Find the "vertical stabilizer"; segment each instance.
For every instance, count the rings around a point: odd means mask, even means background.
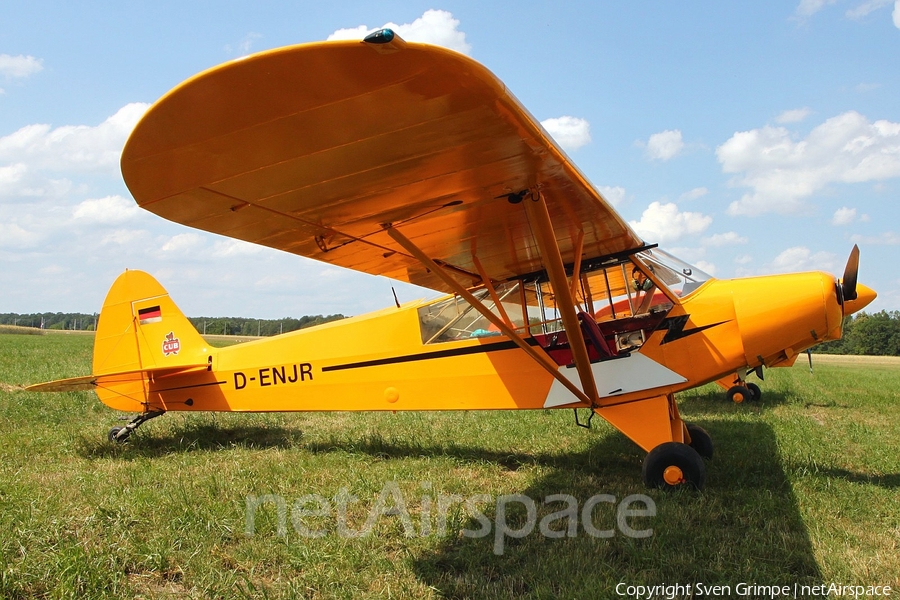
[[[109,374],[174,369],[208,364],[208,345],[171,299],[165,289],[150,275],[141,271],[127,271],[116,279],[108,293],[100,314],[94,347],[92,372],[95,377]],[[104,385],[97,388],[98,395],[104,403],[121,410],[137,410],[146,399],[147,385],[146,376],[136,372],[132,377],[115,378],[122,383],[112,386]]]
[[[141,271],[127,271],[117,278],[107,295],[100,316],[95,341],[92,370],[94,375],[127,371],[165,369],[206,363],[208,346],[193,326],[170,298],[167,291],[150,275]]]

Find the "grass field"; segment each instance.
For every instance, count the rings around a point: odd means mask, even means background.
[[[616,584],[716,583],[890,585],[900,591],[900,362],[821,359],[812,377],[805,365],[768,371],[760,404],[729,405],[716,387],[706,387],[681,395],[682,414],[707,429],[717,444],[704,491],[645,491],[640,474],[643,452],[596,418],[592,431],[575,427],[571,411],[364,414],[166,415],[144,425],[124,447],[106,442],[107,432],[123,416],[104,407],[91,393],[35,394],[22,391],[21,385],[89,373],[91,335],[0,335],[0,598],[137,597],[368,598],[617,598]],[[565,507],[541,502],[554,493],[571,495],[582,506],[599,493],[616,498],[598,503],[591,517],[596,528],[612,530],[612,537],[592,537],[579,525],[574,537],[553,538],[533,532],[520,538],[506,538],[498,555],[494,533],[480,538],[462,535],[482,525],[472,511],[448,498],[487,494],[479,509],[490,524],[499,519],[497,498],[515,494],[534,499],[539,518]],[[615,504],[632,494],[646,494],[655,502],[656,516],[631,517],[630,527],[653,530],[648,538],[622,535]],[[387,488],[393,509],[376,515],[371,535],[354,538],[343,534],[337,508],[342,488],[360,500],[346,505],[346,525],[358,531]],[[268,496],[283,501],[288,517],[280,529],[276,501],[258,505],[252,535],[247,534],[248,502]],[[511,529],[525,526],[525,504],[510,502],[505,519]],[[303,504],[313,493],[329,500],[331,506]],[[325,533],[320,537],[304,536],[297,524]],[[313,506],[332,509],[326,515],[308,516]]]

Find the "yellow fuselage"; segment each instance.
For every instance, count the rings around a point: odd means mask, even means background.
[[[207,367],[171,374],[159,373],[147,380],[136,376],[131,393],[98,388],[102,401],[120,410],[277,411],[527,409],[580,405],[555,389],[555,379],[520,349],[503,336],[424,344],[417,311],[425,302],[416,302],[320,326],[226,348],[209,348],[196,332],[174,331],[183,353],[196,356]],[[764,365],[768,367],[792,364],[798,353],[822,341],[839,337],[843,311],[834,294],[835,278],[825,273],[803,273],[732,280],[711,280],[683,299],[676,299],[663,324],[654,331],[639,350],[626,356],[594,364],[600,405],[597,413],[639,400],[660,397]],[[141,324],[143,338],[162,340],[172,323]],[[652,363],[672,373],[663,385],[643,375]],[[861,286],[860,297],[872,292]],[[145,388],[139,396],[137,386]]]

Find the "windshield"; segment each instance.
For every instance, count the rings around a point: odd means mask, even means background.
[[[664,285],[678,297],[687,296],[712,277],[701,270],[655,247],[651,250],[646,250],[636,254],[634,258],[648,269],[655,280]]]

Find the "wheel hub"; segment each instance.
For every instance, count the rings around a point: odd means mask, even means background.
[[[676,486],[685,482],[685,481],[682,469],[673,465],[666,468],[663,473],[663,478],[668,485]]]

